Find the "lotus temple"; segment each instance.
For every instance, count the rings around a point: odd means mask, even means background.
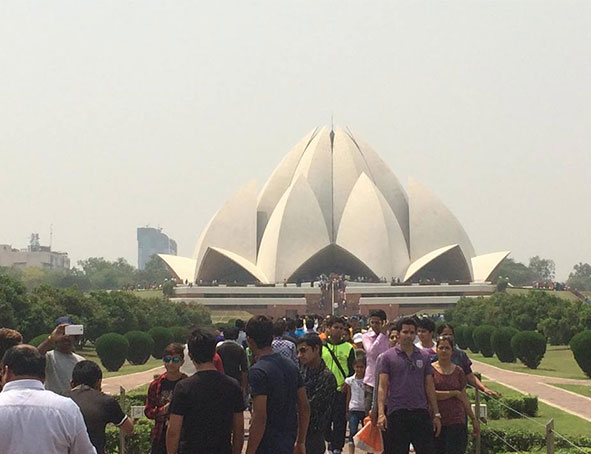
[[[178,279],[196,285],[176,287],[175,299],[201,303],[215,310],[240,310],[253,314],[263,313],[277,316],[337,311],[348,314],[368,313],[372,308],[382,308],[391,316],[428,309],[446,309],[462,296],[489,295],[495,288],[488,280],[510,251],[502,251],[477,255],[468,235],[454,214],[426,187],[411,179],[406,191],[389,167],[376,152],[348,129],[319,127],[310,132],[285,156],[259,191],[254,181],[245,185],[218,210],[200,235],[193,256],[189,258],[163,254],[158,255]],[[337,274],[346,280],[346,288],[336,291]],[[318,284],[320,275],[328,276],[329,289]]]

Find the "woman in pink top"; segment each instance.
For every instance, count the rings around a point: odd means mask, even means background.
[[[435,438],[436,454],[464,454],[467,446],[467,438],[466,415],[470,416],[475,434],[479,432],[479,425],[472,410],[466,394],[466,379],[463,369],[451,362],[451,357],[453,350],[453,340],[449,337],[443,336],[438,338],[436,345],[438,361],[432,364],[434,371],[433,377],[437,396],[439,411],[441,415],[442,428],[439,437]]]

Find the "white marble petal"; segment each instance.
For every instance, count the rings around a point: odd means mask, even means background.
[[[300,175],[290,187],[279,201],[268,223],[261,242],[257,262],[257,266],[270,282],[280,282],[289,278],[300,265],[330,243],[328,232],[321,209],[313,191],[304,176]]]
[[[200,237],[195,250],[194,257],[197,262],[198,269],[206,252],[209,247],[219,247],[237,254],[254,263],[256,259],[256,209],[257,205],[256,182],[252,181],[243,187],[229,200],[224,204],[212,218]]]
[[[359,177],[351,192],[342,216],[337,238],[337,244],[361,260],[379,277],[389,279],[402,277],[409,264],[409,257],[405,237],[388,203],[379,190],[364,172]]]
[[[481,255],[472,258],[472,265],[474,276],[474,282],[483,282],[487,281],[501,263],[510,253],[510,251],[502,251]]]
[[[456,244],[443,247],[424,255],[410,265],[405,274],[403,281],[409,281],[417,274],[428,268],[432,268],[437,265],[440,269],[438,270],[436,279],[441,280],[472,280],[471,270],[467,261],[459,245]]]
[[[417,260],[430,252],[451,244],[458,244],[462,251],[471,270],[471,258],[476,255],[470,240],[463,227],[453,214],[432,192],[410,178],[409,187],[410,200],[409,204],[410,220],[410,253],[411,261]]]
[[[239,255],[225,249],[216,247],[210,247],[206,253],[199,269],[196,274],[196,280],[202,279],[209,280],[209,278],[203,276],[203,271],[208,265],[208,258],[214,253],[225,258],[246,271],[262,283],[270,283],[267,278],[256,265]]]
[[[178,279],[184,282],[186,280],[193,282],[197,263],[196,259],[179,256],[166,254],[158,254],[158,256],[165,264],[174,275]]]

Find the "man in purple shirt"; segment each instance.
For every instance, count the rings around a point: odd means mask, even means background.
[[[362,343],[366,358],[366,366],[365,375],[363,380],[365,387],[365,399],[366,411],[370,411],[374,390],[374,386],[376,379],[376,362],[378,356],[389,348],[387,333],[388,327],[386,323],[387,316],[383,310],[379,309],[370,311],[369,324],[371,329],[362,335]]]
[[[441,418],[438,409],[432,369],[428,353],[419,349],[413,343],[416,333],[416,322],[409,317],[400,321],[399,344],[382,354],[379,375],[378,404],[378,427],[386,432],[387,444],[390,448],[389,454],[408,454],[411,442],[417,454],[434,454],[433,432],[437,437],[441,429]]]

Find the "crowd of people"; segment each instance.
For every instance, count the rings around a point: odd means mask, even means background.
[[[244,448],[244,412],[249,410],[251,417],[246,450],[248,454],[310,454],[355,452],[355,434],[366,424],[372,424],[382,431],[383,453],[408,454],[410,448],[418,454],[460,454],[465,452],[468,439],[468,417],[476,433],[479,427],[466,393],[466,385],[471,384],[487,394],[495,394],[474,375],[468,355],[455,347],[453,327],[448,324],[439,325],[435,336],[435,323],[427,318],[404,318],[390,323],[383,310],[373,310],[368,318],[347,320],[339,317],[322,318],[314,316],[273,320],[265,316],[255,316],[246,323],[239,321],[218,331],[196,328],[192,330],[186,344],[169,344],[163,354],[164,372],[149,385],[144,414],[155,421],[151,436],[152,454],[200,453],[241,454]],[[65,327],[72,321],[68,318],[59,318],[54,331],[38,348],[22,344],[22,338],[13,330],[0,329],[3,389],[0,395],[0,452],[37,452],[41,444],[47,453],[104,453],[105,427],[112,422],[126,435],[134,430],[133,421],[127,417],[115,399],[101,392],[102,373],[98,365],[73,353],[76,337],[65,335]]]

